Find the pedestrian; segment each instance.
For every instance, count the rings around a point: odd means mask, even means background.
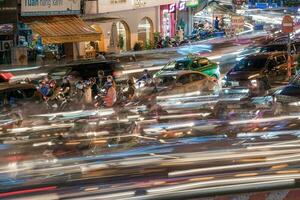
[[[214,21],[214,28],[215,30],[219,30],[219,20],[217,16],[216,19]]]
[[[184,39],[184,32],[182,28],[180,27],[178,27],[178,32],[177,33],[179,40],[180,44]]]

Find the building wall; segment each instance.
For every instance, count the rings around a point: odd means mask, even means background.
[[[136,9],[152,7],[154,7],[162,5],[170,4],[179,2],[179,0],[98,0],[98,9],[99,7],[98,13],[110,13],[120,11]],[[93,9],[88,7],[89,8],[86,9],[91,10]],[[140,4],[137,4],[137,2],[140,2]],[[139,5],[141,6],[136,6]]]
[[[107,51],[109,46],[111,29],[113,22],[124,21],[128,26],[131,34],[130,37],[130,45],[132,49],[134,45],[138,40],[138,26],[141,20],[145,17],[150,18],[153,24],[153,30],[154,32],[159,31],[159,18],[157,18],[157,14],[159,13],[159,7],[148,7],[146,8],[141,8],[129,11],[125,11],[115,12],[111,14],[114,16],[119,16],[121,20],[117,20],[103,23],[99,22],[90,23],[90,25],[93,25],[99,27],[103,31],[104,39],[104,43],[105,51]]]

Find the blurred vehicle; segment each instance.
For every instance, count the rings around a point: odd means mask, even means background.
[[[2,131],[7,129],[9,128],[16,127],[20,127],[22,124],[23,118],[22,113],[15,111],[11,112],[7,111],[1,114],[0,115],[0,131],[2,128]]]
[[[250,55],[246,57],[236,64],[234,68],[231,69],[223,79],[222,84],[225,87],[246,87],[250,89],[252,95],[260,95],[265,94],[267,90],[274,86],[283,85],[287,77],[287,52],[273,52],[271,53],[262,53]],[[293,73],[295,73],[295,66],[293,66]]]
[[[93,77],[97,77],[100,70],[104,71],[105,76],[111,75],[115,77],[116,78],[120,76],[122,72],[123,68],[115,61],[110,61],[96,60],[92,61],[88,60],[90,61],[83,61],[71,63],[63,66],[56,67],[49,71],[48,75],[52,78],[56,80],[62,80],[63,77],[71,75],[76,77],[77,78],[79,77],[84,80],[88,80],[88,79]]]
[[[264,46],[260,48],[260,52],[262,53],[271,52],[275,52],[282,51],[286,52],[288,51],[288,47],[287,43],[273,43]],[[297,58],[300,53],[300,42],[293,42],[295,43],[291,43],[291,54],[293,55],[294,59],[298,59]]]
[[[201,72],[217,79],[221,78],[220,77],[220,72],[219,67],[217,63],[213,62],[207,58],[203,57],[191,56],[187,56],[189,57],[178,59],[179,60],[169,62],[168,64],[164,66],[161,70],[154,74],[154,78],[158,78],[165,72],[179,71],[186,70],[196,71]]]
[[[296,106],[295,101],[299,107],[300,105],[298,102],[300,102],[300,74],[298,71],[298,73],[289,83],[289,84],[283,87],[278,88],[274,93],[275,98],[276,102],[285,103],[294,103]]]
[[[252,54],[256,53],[279,52],[287,52],[288,49],[287,42],[273,42],[266,45],[260,46],[252,46],[245,49],[237,56],[236,61],[239,61],[245,57]],[[291,45],[291,52],[295,60],[296,60],[300,53],[300,42],[293,42]]]
[[[213,92],[219,89],[218,81],[214,78],[210,77],[204,73],[193,71],[188,71],[182,70],[184,71],[165,71],[161,73],[158,77],[154,79],[155,84],[148,86],[144,86],[137,87],[135,95],[138,97],[151,95],[154,94],[163,96],[166,95],[177,95],[196,92],[198,93],[205,92]]]
[[[8,82],[14,77],[13,74],[9,73],[5,72],[7,73],[1,73],[0,71],[0,83],[7,82]]]
[[[40,106],[41,101],[42,103],[42,98],[40,94],[37,90],[35,85],[31,84],[17,84],[4,83],[0,84],[0,109],[1,111],[6,110],[10,110],[8,111],[22,109],[23,113],[28,114],[32,114],[38,112],[42,112],[42,108]]]

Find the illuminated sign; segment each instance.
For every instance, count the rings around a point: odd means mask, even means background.
[[[80,14],[81,5],[81,1],[79,0],[21,0],[21,15],[24,16],[32,16],[53,15],[73,15]]]
[[[181,11],[185,10],[186,8],[186,2],[184,1],[180,1],[182,2],[179,2],[178,6],[178,10]]]
[[[181,1],[177,4],[173,3],[175,4],[171,4],[170,3],[169,8],[168,12],[170,13],[172,13],[176,12],[176,8],[178,11],[182,11],[186,9],[186,3],[185,1]]]
[[[176,10],[176,4],[174,3],[175,4],[170,4],[169,7],[169,13],[174,13]]]

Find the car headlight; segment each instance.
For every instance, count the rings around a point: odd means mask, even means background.
[[[253,87],[257,87],[258,85],[258,81],[256,80],[251,80],[251,84]]]

